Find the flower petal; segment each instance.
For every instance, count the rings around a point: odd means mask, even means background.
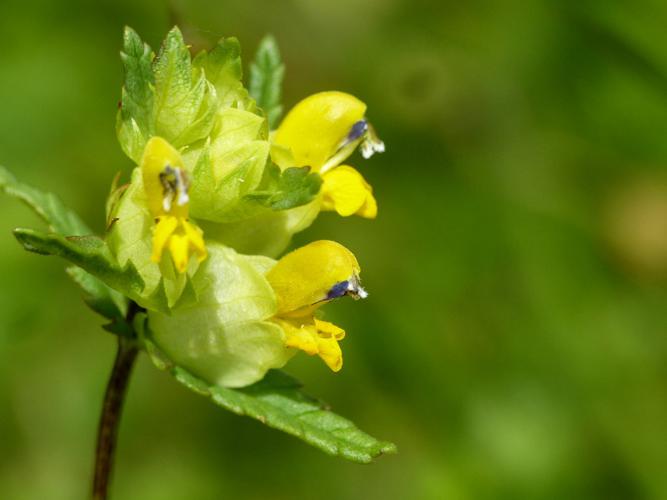
[[[377,214],[377,204],[373,196],[371,187],[357,170],[347,165],[342,165],[324,174],[322,189],[323,199],[322,206],[323,210],[335,210],[340,216],[349,216],[355,214],[368,218],[374,218]]]
[[[343,329],[332,323],[314,318],[314,322],[317,329],[321,337],[326,338],[332,337],[336,340],[341,340],[345,338],[345,332]]]
[[[328,338],[319,337],[318,342],[319,356],[327,365],[332,371],[337,372],[342,368],[343,362],[342,351],[335,337],[326,337]]]
[[[337,372],[341,369],[343,364],[342,353],[338,341],[344,338],[346,332],[333,324],[325,321],[321,321],[310,317],[302,324],[303,319],[295,319],[289,320],[275,319],[274,321],[282,328],[285,333],[285,346],[299,349],[310,355],[318,355],[327,365],[332,371]]]
[[[274,142],[278,145],[290,148],[297,166],[311,166],[316,172],[337,152],[356,124],[362,120],[366,111],[366,105],[354,96],[340,92],[330,91],[316,94],[308,97],[298,103],[288,114],[275,133]],[[349,148],[347,156],[339,158],[339,163],[352,153],[354,148]]]
[[[299,325],[293,321],[276,319],[275,322],[285,331],[285,343],[286,347],[295,348],[302,350],[310,355],[316,355],[319,351],[316,332],[313,324],[305,325]]]
[[[157,263],[161,260],[163,251],[169,240],[178,226],[178,219],[173,216],[161,216],[158,220],[154,229],[152,251],[151,260]]]
[[[372,219],[376,218],[377,214],[377,203],[373,195],[371,193],[367,198],[365,203],[356,214],[362,217]]]
[[[183,165],[181,157],[177,150],[170,145],[167,141],[160,137],[152,137],[146,144],[140,165],[144,186],[147,196],[149,209],[154,216],[158,216],[168,212],[172,215],[184,217],[188,217],[187,204],[182,204],[174,203],[169,210],[165,210],[164,203],[165,196],[164,189],[161,179],[161,175],[167,166],[174,168],[183,169]]]
[[[203,232],[200,228],[193,225],[187,221],[182,221],[183,229],[188,240],[190,249],[196,254],[199,262],[201,262],[207,258],[207,252],[203,237]]]
[[[175,267],[179,273],[185,273],[189,259],[189,242],[187,237],[183,234],[173,234],[169,240],[169,248]]]
[[[347,248],[333,241],[321,240],[306,245],[284,256],[266,275],[278,298],[278,315],[302,316],[315,309],[329,298],[329,291],[337,284],[357,277],[360,272],[359,265],[355,257]]]
[[[197,255],[198,262],[202,262],[207,257],[207,253],[201,229],[193,225],[185,219],[167,215],[159,218],[154,230],[153,241],[153,249],[151,257],[152,262],[160,263],[165,246],[169,249],[176,269],[180,274],[186,271],[190,258],[193,253]]]

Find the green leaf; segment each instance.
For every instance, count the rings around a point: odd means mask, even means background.
[[[110,288],[134,301],[144,308],[168,314],[171,310],[168,297],[167,283],[162,279],[148,291],[142,277],[133,263],[129,261],[122,266],[116,260],[105,241],[96,236],[66,237],[56,234],[48,234],[28,229],[19,228],[14,230],[14,235],[26,250],[43,255],[52,255],[61,257],[84,270]],[[110,291],[106,292],[114,303],[105,305],[103,311],[111,311],[114,307],[123,312],[126,308],[125,304],[119,301],[119,296]],[[183,286],[184,301],[192,302],[196,300],[193,296],[192,286],[186,275]],[[93,293],[97,288],[89,283],[85,283],[84,292]],[[104,298],[96,295],[94,299],[97,308],[101,307],[96,302]]]
[[[124,31],[123,42],[123,49],[121,53],[121,58],[125,71],[124,90],[121,112],[124,118],[133,117],[142,131],[151,133],[151,116],[154,98],[154,78],[152,68],[154,53],[148,44],[144,43],[136,32],[127,26]]]
[[[282,112],[281,98],[282,84],[284,73],[284,68],[276,41],[273,36],[267,35],[260,43],[253,62],[250,67],[250,82],[249,86],[250,94],[256,101],[259,107],[263,109],[268,119],[270,130],[275,128]]]
[[[202,70],[216,90],[220,108],[236,108],[251,111],[255,111],[255,103],[249,96],[241,81],[242,75],[241,48],[238,40],[233,37],[220,39],[214,48],[209,51],[202,51],[193,59],[193,66]]]
[[[325,404],[303,393],[298,382],[280,371],[270,370],[263,380],[247,387],[237,389],[233,389],[210,385],[187,370],[174,364],[149,340],[145,340],[145,345],[150,358],[158,368],[166,370],[187,388],[201,395],[209,397],[214,403],[237,414],[251,417],[269,426],[297,437],[331,455],[338,456],[358,463],[368,463],[381,454],[396,452],[396,446],[391,443],[378,440],[360,430],[350,421],[330,411]]]
[[[125,317],[127,311],[128,303],[127,299],[121,294],[110,288],[101,281],[79,267],[71,266],[66,269],[67,274],[83,289],[83,300],[91,309],[104,317],[113,320]]]
[[[232,108],[219,111],[218,122],[212,134],[210,143],[205,147],[184,154],[184,161],[189,163],[191,155],[199,154],[193,170],[190,194],[190,210],[194,218],[218,222],[228,222],[249,217],[248,210],[257,207],[248,207],[243,197],[258,188],[262,180],[269,155],[269,144],[263,137],[264,118],[250,112]]]
[[[145,142],[153,135],[153,112],[155,92],[152,65],[154,54],[151,48],[143,42],[137,33],[130,28],[126,26],[123,38],[123,48],[121,55],[125,73],[124,83],[122,91],[121,106],[117,119],[117,135],[122,148],[127,155],[135,161],[139,162]]]
[[[22,201],[27,205],[40,217],[44,220],[52,231],[64,235],[81,236],[93,233],[76,213],[67,208],[56,195],[40,191],[30,186],[18,182],[8,170],[0,165],[0,191],[1,191]]]
[[[0,166],[0,190],[24,202],[39,216],[46,222],[50,230],[63,236],[84,236],[93,233],[76,213],[67,208],[58,197],[51,193],[46,193],[19,182],[4,168]],[[127,306],[127,299],[112,290],[99,280],[81,269],[70,268],[67,273],[84,290],[84,301],[96,312],[110,319],[124,316],[124,311]]]
[[[14,230],[14,235],[26,250],[43,255],[52,255],[61,257],[84,270],[100,280],[109,287],[133,300],[143,307],[168,312],[169,310],[163,284],[161,283],[149,297],[144,294],[144,282],[134,266],[130,262],[122,268],[116,261],[104,240],[94,236],[74,237],[65,237],[52,233],[48,234],[28,229],[19,228]],[[96,295],[94,302],[98,308],[107,312],[118,306],[115,302],[115,298],[111,295],[114,305],[106,304],[102,309],[97,303],[104,298]],[[95,292],[96,288],[87,283],[84,290],[90,293]]]
[[[281,172],[279,167],[271,164],[266,170],[264,186],[245,196],[275,210],[285,210],[308,204],[316,197],[319,192],[323,180],[317,173],[311,172],[310,167],[290,167]]]
[[[155,104],[153,112],[155,134],[163,137],[178,149],[208,136],[214,124],[217,107],[216,92],[206,78],[205,72],[192,66],[190,53],[178,28],[174,27],[168,34],[154,63],[155,91]]]
[[[212,84],[207,81],[204,71],[192,66],[190,53],[178,28],[174,27],[167,35],[157,57],[132,29],[126,27],[121,57],[126,71],[120,110],[117,123],[117,133],[122,148],[129,157],[139,163],[147,139],[155,135],[162,136],[177,148],[184,147],[205,138],[213,127],[218,106],[216,92]]]

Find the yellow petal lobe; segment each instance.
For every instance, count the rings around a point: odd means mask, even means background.
[[[169,210],[165,210],[165,198],[164,185],[161,178],[167,167],[184,170],[183,163],[180,155],[177,150],[161,137],[152,137],[146,144],[140,165],[142,173],[143,181],[148,200],[149,209],[154,216],[158,216],[167,213],[177,216],[184,217],[188,217],[188,211],[187,204],[172,203]]]
[[[288,347],[300,349],[310,355],[315,355],[319,352],[317,340],[316,332],[312,325],[300,325],[294,321],[280,320],[275,320],[283,329],[286,335],[285,340],[285,345]]]
[[[171,254],[174,265],[179,273],[182,273],[186,271],[189,258],[188,248],[189,246],[187,236],[180,234],[173,234],[169,241],[169,250]]]
[[[295,348],[302,350],[310,355],[318,355],[327,365],[332,371],[337,372],[342,368],[343,362],[342,353],[338,341],[344,338],[345,332],[334,324],[312,318],[304,319],[304,324],[298,319],[287,320],[277,319],[273,320],[281,326],[286,335],[285,346]]]
[[[191,249],[196,255],[199,262],[201,262],[207,258],[207,252],[203,237],[203,231],[199,228],[184,220],[183,225],[184,231],[189,243]]]
[[[377,214],[377,204],[372,192],[372,188],[357,170],[347,165],[341,165],[323,175],[322,194],[322,210],[336,211],[340,215],[345,217],[356,214],[366,218],[375,218]]]
[[[175,267],[180,274],[186,271],[191,255],[195,254],[200,262],[207,258],[207,253],[201,229],[193,225],[185,219],[167,215],[159,218],[154,229],[153,240],[153,248],[151,260],[158,263],[160,262],[165,248],[169,250]]]
[[[295,162],[295,166],[310,166],[317,172],[338,150],[355,123],[363,119],[366,111],[366,105],[354,96],[342,92],[328,91],[312,95],[299,102],[287,115],[275,133],[274,140],[275,144],[291,149]],[[352,147],[346,155],[352,154]],[[341,163],[347,156],[345,156],[340,158]]]
[[[327,299],[329,291],[338,283],[357,277],[360,272],[360,267],[354,255],[345,247],[335,242],[326,240],[320,240],[301,247],[286,255],[267,273],[267,279],[272,286],[276,294],[278,302],[278,315],[302,316],[311,312]]]
[[[162,255],[164,249],[172,235],[178,226],[178,219],[173,216],[163,216],[158,219],[153,234],[153,242],[151,259],[155,262],[160,262]]]

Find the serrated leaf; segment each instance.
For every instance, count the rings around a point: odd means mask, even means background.
[[[122,148],[127,155],[135,161],[139,161],[145,143],[153,134],[154,79],[152,65],[154,54],[150,47],[142,41],[138,34],[127,26],[124,32],[121,58],[125,73],[121,101],[121,107],[117,120],[117,135]]]
[[[275,210],[285,210],[308,204],[316,197],[319,192],[323,180],[317,173],[311,172],[310,167],[291,167],[281,171],[276,165],[270,165],[266,170],[264,185],[254,192],[247,195],[247,197]]]
[[[17,181],[6,168],[0,167],[0,190],[24,202],[39,216],[46,222],[50,230],[63,236],[81,236],[90,235],[92,232],[76,213],[67,208],[58,197],[51,193],[46,193]],[[98,279],[80,269],[72,268],[67,271],[70,276],[84,291],[84,301],[96,312],[110,319],[124,316],[127,300]]]
[[[193,217],[200,219],[218,222],[225,222],[244,219],[251,215],[248,211],[257,207],[248,207],[244,200],[245,195],[255,190],[261,182],[269,154],[269,143],[262,139],[265,119],[251,112],[232,108],[219,111],[218,121],[208,144],[202,148],[185,153],[183,161],[191,162],[191,155],[198,155],[193,169],[190,194],[191,202],[190,209]]]
[[[52,231],[64,235],[81,236],[93,233],[76,213],[67,208],[57,196],[51,193],[46,193],[18,181],[14,177],[8,170],[0,165],[0,190],[20,200],[30,207],[37,215],[43,219]]]
[[[216,93],[212,85],[206,80],[204,72],[192,67],[190,53],[178,28],[174,27],[168,34],[157,57],[132,29],[126,28],[124,36],[124,46],[121,56],[125,69],[125,79],[117,127],[118,137],[122,147],[128,156],[138,163],[147,140],[154,135],[162,136],[176,147],[183,147],[205,138],[214,124],[217,107]]]
[[[132,295],[140,292],[143,288],[143,282],[132,266],[122,269],[117,265],[105,242],[96,236],[74,237],[64,237],[60,235],[51,233],[44,233],[29,229],[19,228],[14,230],[14,235],[26,250],[39,254],[59,256],[94,275],[116,289],[120,289],[127,295]]]
[[[253,62],[250,67],[250,79],[249,88],[250,94],[255,100],[260,108],[264,110],[267,117],[270,129],[275,128],[282,112],[281,98],[284,69],[277,44],[273,36],[267,35],[260,43]]]
[[[142,130],[151,133],[151,115],[154,97],[154,78],[152,68],[154,53],[148,44],[144,43],[136,32],[127,26],[124,31],[123,42],[123,49],[120,56],[125,70],[124,93],[121,111],[124,117],[132,116]]]
[[[235,166],[233,170],[217,180],[209,168],[199,162],[193,176],[194,179],[192,193],[197,193],[198,197],[193,194],[192,213],[208,220],[218,222],[225,222],[247,218],[249,214],[247,214],[243,202],[243,198],[253,186],[256,186],[261,178],[268,151],[268,145],[262,141],[256,141],[235,149],[226,156],[228,163]],[[204,179],[211,179],[211,184],[205,186]],[[203,161],[207,160],[204,156]]]
[[[174,364],[149,340],[145,340],[147,351],[154,364],[161,369],[166,370],[187,388],[201,395],[208,396],[215,404],[240,415],[247,415],[269,426],[297,437],[331,455],[338,456],[358,463],[368,463],[381,454],[397,452],[394,444],[376,439],[357,428],[352,422],[332,412],[322,402],[303,393],[298,382],[280,371],[270,370],[263,380],[247,387],[237,389],[233,389],[210,385],[187,370]]]
[[[155,103],[153,114],[155,135],[159,135],[178,148],[207,137],[214,124],[217,107],[217,97],[213,86],[207,81],[205,72],[197,68],[193,71],[190,53],[178,28],[174,27],[168,34],[164,41],[153,67],[155,82]]]
[[[81,268],[113,289],[133,300],[143,307],[150,308],[168,313],[169,309],[167,303],[162,282],[151,296],[145,297],[144,292],[144,282],[134,266],[130,262],[122,268],[116,261],[104,240],[94,236],[78,237],[65,237],[52,233],[44,233],[28,229],[19,228],[14,230],[14,235],[26,250],[43,255],[51,255],[58,256]],[[110,310],[108,305],[105,310]]]
[[[65,237],[55,234],[47,234],[32,230],[19,228],[14,231],[14,235],[26,250],[39,254],[60,256],[86,271],[112,289],[133,300],[142,307],[168,314],[170,310],[167,287],[163,279],[159,280],[155,286],[148,290],[143,279],[132,262],[127,262],[121,266],[111,252],[106,242],[97,236],[75,237]],[[188,276],[183,276],[183,289],[187,291],[188,300],[195,300]]]
[[[241,47],[236,37],[221,38],[211,51],[202,51],[193,59],[193,67],[201,69],[211,83],[215,87],[220,107],[225,108],[231,107],[254,112],[255,106],[254,100],[250,99],[247,91],[241,82],[242,78]]]

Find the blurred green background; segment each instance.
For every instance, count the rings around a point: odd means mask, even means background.
[[[365,467],[326,456],[290,437],[225,412],[178,385],[142,358],[132,382],[122,425],[113,493],[115,499],[566,499],[667,499],[667,4],[663,1],[542,1],[306,0],[274,1],[2,0],[0,7],[0,161],[23,180],[57,193],[99,230],[103,230],[103,201],[114,173],[132,167],[115,142],[114,123],[122,76],[119,54],[123,24],[132,25],[155,49],[171,24],[178,23],[194,47],[206,47],[225,34],[239,36],[247,63],[266,31],[277,36],[287,67],[284,104],[288,107],[315,91],[337,89],[354,93],[369,103],[369,116],[387,145],[387,153],[364,162],[357,154],[352,161],[374,186],[381,209],[376,222],[325,214],[295,242],[334,238],[355,250],[371,297],[363,303],[341,302],[327,310],[328,316],[347,329],[344,370],[335,376],[318,360],[301,354],[287,369],[365,430],[398,443],[399,453]],[[26,254],[10,236],[12,227],[38,224],[34,216],[14,201],[0,196],[0,497],[4,499],[74,499],[87,497],[98,414],[115,341],[99,328],[102,321],[84,306],[58,260]]]

